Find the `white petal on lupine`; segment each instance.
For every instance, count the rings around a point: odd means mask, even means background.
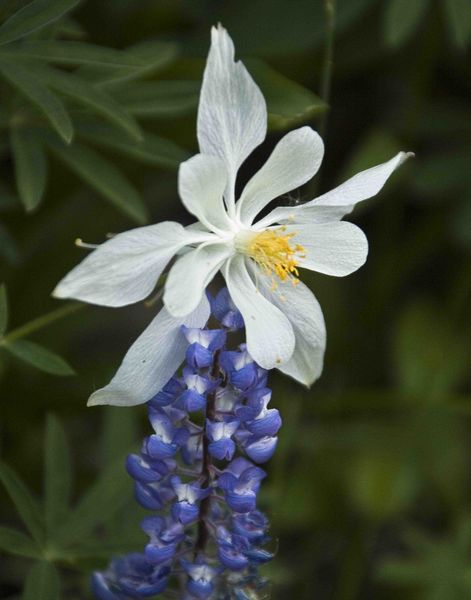
[[[242,63],[234,61],[234,45],[226,30],[220,25],[216,28],[212,28],[211,37],[211,46],[208,56],[202,84],[197,121],[197,133],[201,153],[221,157],[226,163],[229,181],[225,197],[230,215],[234,207],[234,186],[237,169],[247,157],[265,138],[267,127],[267,112],[265,100],[260,90]]]
[[[251,225],[256,216],[270,201],[299,187],[308,181],[316,174],[322,161],[324,150],[323,142],[319,135],[309,127],[306,126],[290,132],[281,139],[264,165],[252,178],[245,187],[237,204],[238,215],[244,224]]]
[[[208,285],[222,265],[234,252],[233,248],[227,244],[211,244],[191,251],[178,259],[170,270],[165,285],[163,301],[169,313],[175,316],[183,316],[193,311],[200,301]]]
[[[163,222],[158,224],[134,229],[117,235],[101,245],[84,259],[80,264],[70,271],[54,290],[53,295],[59,298],[73,298],[94,304],[116,307],[133,303],[143,299],[151,293],[158,279],[173,255],[186,245],[210,239],[213,234],[187,230],[176,222]]]
[[[326,331],[324,319],[320,305],[308,287],[301,282],[293,286],[291,282],[280,283],[278,289],[273,291],[265,278],[259,278],[259,289],[268,300],[282,311],[290,320],[295,336],[295,346],[293,354],[289,361],[278,367],[279,370],[305,385],[309,386],[318,379],[322,372],[326,341]]]
[[[292,207],[279,207],[266,216],[257,226],[264,227],[277,223],[294,222],[325,222],[331,220],[339,220],[352,211],[356,203],[370,198],[378,194],[392,173],[408,159],[415,155],[412,153],[399,152],[396,156],[386,162],[361,172],[357,174],[336,188],[307,203]]]
[[[146,402],[161,390],[178,369],[183,361],[188,344],[181,330],[182,324],[191,327],[204,327],[209,319],[210,307],[205,295],[196,310],[185,318],[176,318],[171,316],[165,308],[161,310],[146,329],[128,350],[116,374],[107,386],[96,391],[91,395],[88,402],[88,406],[106,404],[120,406],[132,406]]]
[[[179,173],[179,193],[183,203],[189,212],[198,218],[201,223],[208,228],[225,231],[230,230],[231,223],[224,206],[223,196],[227,182],[227,172],[225,164],[219,157],[199,154],[180,164]]]
[[[305,258],[299,259],[299,266],[321,273],[334,276],[345,276],[357,270],[365,263],[368,252],[368,241],[362,230],[352,223],[341,221],[318,224],[296,224],[286,228],[287,233],[295,233],[292,243],[301,245],[305,252]]]
[[[288,361],[293,353],[295,340],[293,329],[287,317],[276,307],[264,297],[255,285],[247,270],[244,255],[235,255],[225,266],[223,272],[232,299],[244,318],[247,340],[247,349],[251,357],[262,367],[268,369],[280,366]],[[260,271],[260,277],[264,276]]]

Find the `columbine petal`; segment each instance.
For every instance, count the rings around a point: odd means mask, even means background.
[[[181,164],[179,170],[179,193],[183,203],[189,212],[198,218],[207,228],[217,231],[231,231],[231,223],[224,207],[223,195],[227,184],[227,170],[224,162],[219,157],[199,154]]]
[[[410,157],[414,156],[413,153],[399,152],[396,156],[386,162],[361,172],[357,174],[336,188],[309,202],[293,207],[280,207],[275,209],[256,225],[264,227],[274,224],[292,221],[299,222],[315,222],[319,223],[330,221],[339,220],[352,211],[356,203],[373,197],[380,191],[392,173]]]
[[[174,222],[163,222],[158,224],[134,229],[117,235],[97,248],[65,277],[54,290],[53,295],[59,298],[73,298],[94,304],[118,307],[136,302],[150,294],[162,272],[174,254],[186,245],[210,239],[212,234],[188,230]]]
[[[325,274],[335,276],[345,276],[357,270],[365,263],[368,252],[368,242],[364,233],[354,224],[342,221],[321,224],[308,224],[288,226],[285,230],[295,233],[294,242],[302,246],[305,251],[305,257],[299,259],[299,266]]]
[[[232,212],[234,204],[233,190],[237,169],[245,159],[265,138],[267,126],[267,115],[266,104],[261,92],[241,62],[234,62],[234,45],[226,30],[220,25],[211,31],[211,46],[206,65],[201,91],[197,123],[197,133],[201,153],[220,157],[226,162],[229,180],[226,198],[229,212]]]
[[[233,252],[232,248],[225,244],[212,244],[194,249],[178,259],[169,272],[165,287],[163,301],[169,313],[176,317],[186,315],[193,311],[200,301],[207,286],[224,263]]]
[[[322,140],[318,134],[309,127],[303,127],[287,134],[281,139],[264,165],[252,178],[245,187],[237,206],[238,214],[242,222],[247,225],[251,225],[257,214],[272,200],[279,196],[299,187],[311,179],[317,171],[323,158],[324,148]]]
[[[322,374],[324,354],[326,345],[326,328],[320,305],[308,287],[301,282],[294,286],[288,282],[284,284],[282,288],[274,292],[266,282],[260,280],[260,290],[271,302],[286,314],[292,325],[296,339],[295,349],[291,358],[288,362],[278,367],[284,373],[292,377],[305,385],[309,386]]]
[[[252,358],[262,367],[266,369],[277,367],[288,361],[294,350],[295,337],[289,320],[281,311],[268,301],[264,297],[254,284],[247,270],[245,259],[242,255],[237,255],[228,262],[224,269],[224,274],[230,294],[235,304],[243,316],[246,325],[247,343],[247,349]]]
[[[161,390],[183,361],[187,344],[185,337],[181,330],[181,325],[192,327],[204,327],[209,317],[210,311],[208,299],[204,296],[195,311],[183,319],[172,317],[164,307],[127,352],[121,365],[111,382],[105,387],[93,393],[88,401],[88,405],[108,404],[123,406],[129,406],[145,403]]]

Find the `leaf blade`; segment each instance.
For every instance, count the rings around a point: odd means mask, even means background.
[[[18,193],[26,212],[32,212],[38,207],[44,196],[47,180],[47,160],[42,146],[31,130],[14,127],[11,129],[10,136],[12,152],[14,160],[15,176]]]
[[[132,138],[139,141],[143,137],[137,121],[108,94],[100,88],[73,74],[62,72],[56,69],[43,67],[41,70],[41,77],[46,84],[61,93],[71,98],[126,132]]]
[[[113,128],[97,123],[80,123],[77,128],[80,136],[89,141],[100,146],[106,147],[145,164],[156,166],[161,166],[176,169],[180,163],[189,158],[189,154],[187,150],[183,149],[172,141],[148,132],[144,133],[143,141],[134,143],[130,142],[119,132]]]
[[[45,520],[48,537],[52,538],[55,530],[65,518],[69,507],[71,488],[71,470],[70,451],[66,434],[59,420],[53,415],[48,415],[46,427],[45,441],[44,482],[45,510]]]
[[[386,44],[394,48],[399,47],[407,41],[418,27],[421,19],[423,17],[428,6],[428,0],[390,0],[386,8],[383,27]]]
[[[59,594],[60,588],[59,575],[55,566],[51,562],[41,561],[33,565],[27,576],[23,591],[22,600],[59,600]]]
[[[269,128],[276,130],[283,130],[294,125],[304,122],[317,115],[321,114],[327,110],[327,104],[311,91],[294,81],[289,79],[260,60],[246,60],[248,69],[261,89],[267,101]]]
[[[16,339],[18,340],[8,341],[2,345],[8,352],[17,358],[33,366],[42,371],[52,375],[63,376],[68,376],[75,375],[74,371],[66,361],[58,355],[34,342],[28,340]]]
[[[19,531],[5,527],[0,526],[0,549],[8,553],[29,558],[39,558],[41,555],[41,551],[33,539]]]
[[[0,28],[0,45],[14,41],[46,26],[56,20],[76,6],[80,0],[35,0],[20,9],[4,22]]]
[[[60,98],[48,89],[33,72],[17,64],[13,65],[0,61],[0,71],[5,78],[30,102],[42,112],[62,139],[67,143],[71,142],[73,135],[73,127],[72,122]]]
[[[0,479],[7,491],[19,514],[32,536],[38,543],[42,543],[44,536],[43,522],[38,503],[33,497],[26,486],[13,469],[6,464],[0,461]]]
[[[123,469],[122,460],[119,460],[104,470],[99,478],[82,498],[79,504],[58,532],[57,539],[64,544],[74,545],[77,539],[85,539],[93,530],[96,525],[110,519],[120,511],[130,499],[131,484]]]
[[[129,217],[139,224],[145,224],[148,219],[147,210],[137,191],[134,187],[115,166],[95,150],[81,144],[76,143],[72,146],[66,147],[52,143],[51,148],[58,158],[64,162],[80,177],[99,193],[103,197]]]
[[[8,318],[9,314],[8,303],[7,292],[5,284],[0,285],[0,336],[3,336],[7,328],[8,324]]]

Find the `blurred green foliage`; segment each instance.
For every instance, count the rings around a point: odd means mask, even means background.
[[[58,281],[86,252],[73,246],[76,238],[99,244],[109,234],[143,223],[171,219],[189,222],[176,196],[177,164],[196,151],[195,115],[210,26],[220,20],[230,31],[238,50],[267,97],[271,135],[243,168],[241,179],[246,179],[265,159],[282,131],[305,122],[316,127],[327,107],[318,97],[325,31],[323,1],[229,0],[140,0],[87,0],[0,1],[0,280],[6,284],[0,290],[1,479],[0,586],[0,598],[88,599],[88,571],[104,565],[112,554],[143,546],[144,539],[137,525],[142,514],[132,501],[132,487],[123,470],[124,455],[146,433],[145,409],[85,408],[89,393],[109,380],[128,346],[150,319],[156,308],[143,305],[113,310],[56,302],[49,295]],[[469,103],[471,12],[470,0],[337,0],[334,68],[325,163],[317,180],[300,193],[302,201],[337,184],[354,172],[387,159],[399,149],[416,151],[417,158],[396,174],[378,198],[359,206],[353,217],[367,233],[371,248],[368,265],[344,281],[308,273],[304,278],[322,303],[328,327],[328,348],[323,378],[308,391],[278,375],[273,375],[274,401],[285,419],[262,498],[279,545],[278,556],[266,571],[272,582],[272,598],[347,600],[361,599],[448,600],[471,598],[470,517],[470,440],[471,394],[469,368],[471,317],[468,309],[471,289],[471,109]]]

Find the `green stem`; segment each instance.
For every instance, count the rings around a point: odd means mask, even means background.
[[[85,304],[74,302],[50,312],[37,318],[32,320],[25,324],[15,329],[0,339],[0,345],[5,345],[30,334],[45,327],[51,323],[61,319],[80,310],[86,306]]]
[[[326,39],[321,78],[320,95],[321,99],[327,104],[329,104],[332,78],[333,66],[334,44],[335,32],[336,0],[324,0],[324,8],[326,20]],[[327,129],[328,111],[324,111],[319,127],[319,133],[323,139]]]

